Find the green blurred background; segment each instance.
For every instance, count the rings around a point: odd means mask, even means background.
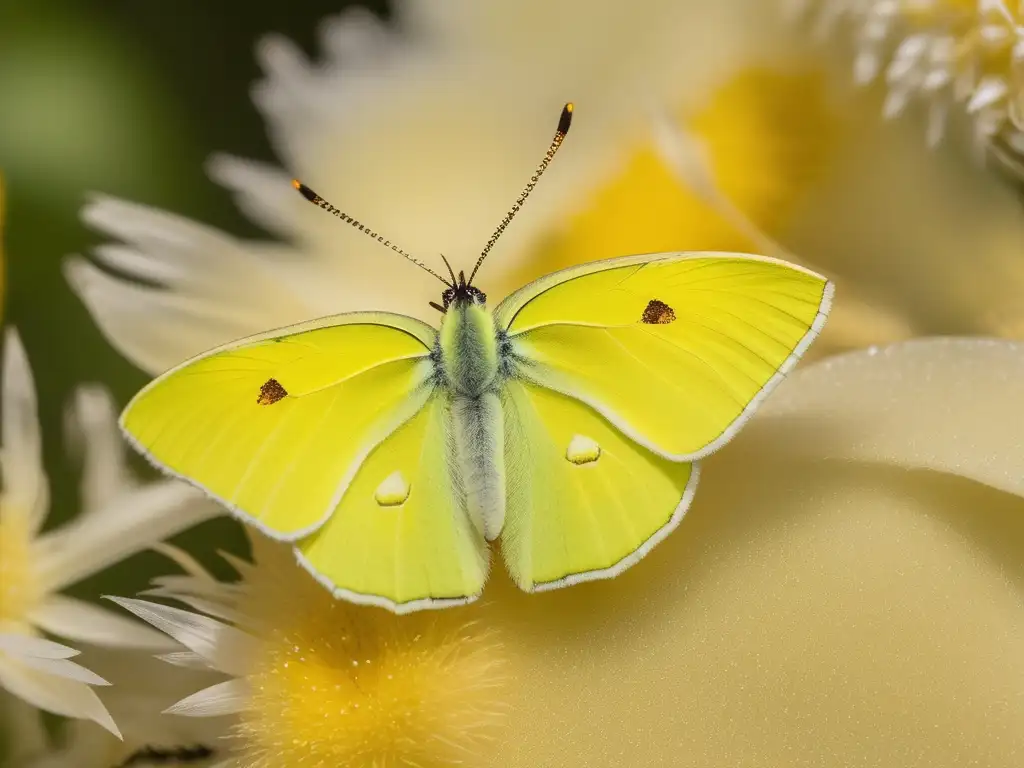
[[[0,3],[0,169],[6,188],[4,319],[21,333],[34,371],[44,432],[45,465],[50,473],[53,500],[48,528],[74,516],[78,503],[78,468],[65,449],[63,411],[77,384],[94,380],[108,386],[122,405],[147,378],[110,348],[62,277],[61,263],[68,254],[84,253],[103,239],[79,222],[79,209],[94,191],[165,208],[245,236],[258,233],[237,211],[226,193],[207,179],[202,165],[215,150],[274,162],[262,122],[249,97],[250,87],[261,75],[252,55],[256,41],[269,32],[281,33],[315,56],[318,22],[344,8],[345,0],[306,0],[300,4],[263,0],[241,4],[186,0],[172,4],[86,0],[7,1]],[[73,587],[69,592],[88,599],[106,593],[132,594],[168,566],[159,556],[148,552]],[[220,548],[244,550],[240,532],[227,520],[215,520],[184,534],[178,539],[212,565],[217,559],[202,556]],[[386,18],[387,6],[379,2],[360,3]]]

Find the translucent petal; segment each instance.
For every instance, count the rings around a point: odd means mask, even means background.
[[[106,708],[88,685],[65,677],[58,677],[51,674],[0,658],[0,686],[42,710],[65,716],[92,720],[120,738],[120,733]]]
[[[799,419],[815,428],[802,430],[778,448],[835,459],[854,459],[957,474],[1019,496],[1024,496],[1024,460],[1020,448],[1020,422],[1012,416],[1021,412],[1021,394],[1024,390],[1024,342],[942,338],[912,340],[883,348],[849,353],[798,370],[777,391],[761,413],[761,422]]]
[[[2,458],[4,506],[3,514],[25,514],[30,534],[39,529],[45,517],[48,506],[48,482],[42,465],[41,438],[33,377],[24,348],[16,331],[9,327],[4,338],[2,385],[3,418],[2,423]]]
[[[96,385],[83,385],[76,390],[67,411],[65,422],[70,444],[82,457],[83,462],[81,496],[82,514],[90,514],[101,509],[118,495],[135,484],[125,461],[125,446],[116,424],[116,408],[109,391]]]
[[[222,512],[221,507],[184,483],[176,480],[154,482],[137,490],[121,494],[114,502],[86,517],[79,518],[52,532],[43,535],[38,541],[40,575],[53,590],[72,584],[160,541]]]
[[[164,650],[176,647],[176,643],[165,635],[135,621],[95,605],[76,599],[53,593],[31,613],[29,617],[34,624],[45,631],[54,635],[93,645],[116,648],[130,648]]]
[[[212,667],[229,674],[238,675],[245,674],[247,661],[251,656],[254,641],[251,637],[240,631],[219,621],[202,615],[152,602],[126,598],[112,597],[108,598],[169,635],[208,661]]]
[[[28,634],[22,634],[0,633],[0,651],[20,657],[30,657],[54,659],[66,659],[78,655],[80,651],[58,643]]]
[[[233,714],[244,711],[248,704],[249,693],[247,684],[242,680],[228,680],[202,690],[178,702],[166,710],[164,714],[171,714],[192,717],[209,717]]]

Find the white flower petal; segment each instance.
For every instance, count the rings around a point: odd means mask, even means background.
[[[190,717],[210,717],[234,714],[245,710],[248,704],[249,690],[244,680],[229,680],[224,682],[211,686],[183,699],[165,710],[165,714],[171,714]]]
[[[44,535],[37,541],[39,575],[52,590],[59,590],[198,523],[222,513],[222,507],[181,481],[169,480],[153,483],[122,495],[104,509],[86,517],[77,519],[55,531]]]
[[[1009,87],[1005,79],[1001,77],[985,77],[980,82],[971,97],[966,108],[968,113],[978,112],[996,103],[1005,97],[1009,91]]]
[[[120,738],[121,734],[104,705],[88,685],[65,677],[59,677],[0,658],[0,686],[39,709],[65,716],[92,720]]]
[[[790,437],[778,448],[803,455],[894,464],[910,468],[924,468],[960,475],[1013,494],[1024,496],[1024,455],[1022,451],[1020,418],[1024,388],[1024,342],[941,338],[912,340],[881,349],[854,352],[799,369],[769,399],[752,427],[763,421],[765,429],[783,419],[795,425]]]
[[[208,661],[213,668],[228,674],[243,675],[254,642],[251,637],[233,627],[206,616],[148,601],[110,596],[109,599],[156,627]]]
[[[201,655],[191,651],[181,651],[177,652],[157,655],[156,658],[174,666],[178,666],[183,668],[201,670],[207,671],[213,669]]]
[[[55,659],[32,657],[22,657],[16,662],[22,666],[41,671],[47,674],[92,686],[109,686],[108,681],[81,665],[67,659]]]
[[[155,374],[214,346],[267,329],[256,317],[246,319],[231,311],[232,304],[219,303],[217,299],[198,295],[185,296],[165,290],[142,286],[110,275],[82,258],[72,257],[65,262],[64,268],[66,279],[88,308],[107,339],[118,351],[142,369]],[[152,321],[140,322],[139,317],[152,316]],[[240,271],[230,280],[237,280],[246,273]],[[240,307],[242,302],[232,302]]]
[[[81,212],[86,223],[126,243],[123,247],[96,250],[96,258],[126,272],[127,280],[113,275],[77,256],[65,262],[65,275],[114,346],[139,366],[155,374],[209,348],[250,334],[330,313],[330,306],[312,310],[291,288],[296,266],[281,257],[281,248],[259,245],[248,246],[219,231],[164,212],[110,198],[98,197]],[[309,285],[317,286],[317,275],[303,274]],[[159,284],[155,287],[140,285],[134,280]],[[142,314],[150,319],[139,323]]]
[[[0,633],[0,651],[19,657],[31,657],[53,659],[66,659],[79,655],[80,651],[53,641],[31,635],[4,633]]]
[[[93,645],[115,648],[131,648],[161,650],[177,647],[176,643],[165,635],[137,622],[95,605],[58,594],[49,596],[42,604],[30,613],[29,618],[34,624],[48,633]]]
[[[81,494],[82,514],[88,515],[98,511],[111,502],[119,494],[136,484],[129,471],[125,459],[125,444],[117,426],[116,408],[109,391],[97,385],[84,385],[77,389],[67,410],[65,422],[70,446],[75,452],[81,454],[83,463]]]
[[[34,533],[41,526],[48,508],[49,496],[48,482],[42,465],[41,440],[35,389],[31,370],[24,348],[16,331],[10,327],[5,334],[2,379],[2,457],[4,514],[22,514],[27,516],[30,532]]]
[[[859,85],[864,85],[870,82],[878,75],[881,65],[881,57],[878,52],[873,49],[859,51],[854,62],[854,82]]]
[[[173,599],[187,605],[197,612],[205,614],[214,618],[233,623],[239,619],[240,615],[238,611],[225,606],[220,601],[203,599],[187,593],[165,588],[158,588],[143,591],[139,595],[149,597],[161,597]]]
[[[309,204],[295,193],[289,174],[277,168],[264,163],[225,155],[214,155],[207,164],[208,175],[216,182],[233,192],[236,205],[251,219],[275,234],[285,238],[292,238],[301,233],[297,226],[302,217],[295,214],[298,207]]]
[[[153,550],[163,555],[174,562],[193,578],[210,583],[217,583],[214,578],[191,554],[180,548],[165,542],[159,542],[152,546]]]

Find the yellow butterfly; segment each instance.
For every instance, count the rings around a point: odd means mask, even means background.
[[[491,310],[472,279],[492,246],[525,200],[566,136],[572,116],[571,103],[562,112],[555,138],[535,174],[482,253],[471,275],[442,277],[295,181],[302,195],[429,271],[444,282],[439,330],[410,317],[384,313],[347,313],[268,332],[213,349],[163,374],[137,394],[122,414],[121,425],[133,443],[157,466],[204,489],[242,519],[275,539],[294,542],[299,561],[338,597],[399,612],[469,603],[481,593],[488,572],[489,542],[499,540],[507,569],[522,590],[539,591],[617,575],[643,557],[679,523],[695,494],[699,460],[727,443],[812,342],[825,322],[834,286],[818,274],[774,259],[730,253],[667,253],[610,259],[563,270],[519,289]]]

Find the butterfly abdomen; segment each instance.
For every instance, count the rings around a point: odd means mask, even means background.
[[[504,439],[502,410],[498,395],[491,391],[478,397],[452,396],[451,411],[458,467],[466,497],[467,509],[475,525],[488,541],[492,541],[500,534],[504,524],[506,496],[504,461]]]

